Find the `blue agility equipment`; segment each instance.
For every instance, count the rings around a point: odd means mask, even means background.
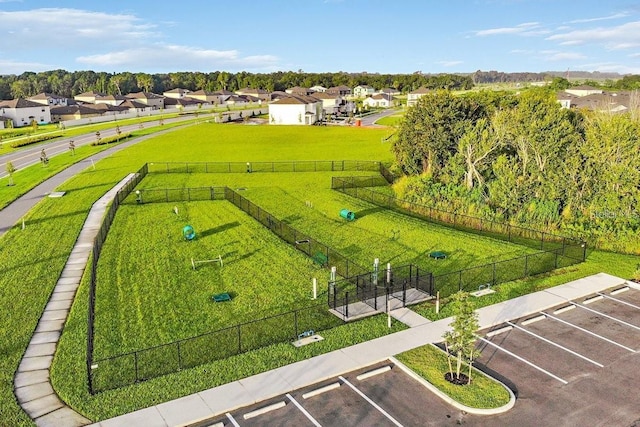
[[[185,225],[182,230],[183,236],[186,240],[193,240],[196,236],[196,234],[194,228],[190,225]]]

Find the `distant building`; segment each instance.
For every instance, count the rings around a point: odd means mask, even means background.
[[[343,97],[346,96],[351,95],[352,91],[350,90],[352,89],[346,86],[343,85],[339,86],[332,87],[326,90],[326,93],[343,96]]]
[[[163,96],[170,98],[177,99],[183,98],[188,96],[190,92],[188,89],[176,88],[171,90],[163,92]]]
[[[367,97],[362,103],[370,107],[383,108],[389,108],[395,106],[394,100],[393,96],[385,94],[378,94]]]
[[[363,98],[374,94],[375,93],[375,89],[371,86],[367,85],[357,85],[353,90],[353,95],[358,98]]]
[[[104,93],[91,91],[88,92],[85,92],[74,96],[74,99],[77,101],[89,103],[94,103],[96,102],[96,98],[108,96]]]
[[[323,102],[320,100],[311,96],[291,95],[289,97],[280,99],[269,104],[269,123],[276,125],[311,125],[324,118],[323,109]]]
[[[50,106],[21,98],[10,100],[0,101],[0,116],[12,121],[13,127],[22,127],[31,125],[33,121],[38,124],[46,124],[51,122]]]
[[[235,92],[238,95],[246,95],[251,96],[255,98],[257,98],[262,101],[268,101],[270,97],[270,95],[268,91],[262,89],[248,88],[242,88],[244,89],[240,89]]]
[[[309,95],[313,93],[314,92],[310,89],[297,86],[293,87],[285,90],[286,93],[296,95]]]
[[[74,102],[66,97],[44,92],[28,98],[28,100],[44,105],[49,105],[50,107],[59,106],[65,106],[69,105]]]
[[[309,88],[309,89],[314,92],[326,92],[327,90],[328,89],[324,87],[319,85],[316,85]]]
[[[596,94],[603,94],[604,91],[601,89],[586,85],[582,85],[571,88],[566,89],[565,92],[579,97]]]
[[[153,110],[158,110],[164,108],[164,96],[148,92],[139,92],[126,95],[126,98],[136,101],[145,105],[149,107]]]
[[[407,99],[407,106],[411,107],[415,105],[421,97],[425,96],[431,92],[430,90],[424,87],[420,87],[420,88],[416,90],[409,93]]]

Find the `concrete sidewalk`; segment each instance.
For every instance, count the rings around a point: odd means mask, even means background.
[[[391,356],[429,343],[440,342],[452,318],[431,322],[406,309],[392,311],[394,317],[406,320],[408,324],[415,325],[409,329],[299,362],[214,388],[94,424],[97,427],[114,427],[140,425],[151,427],[179,426],[210,418],[229,411],[256,403],[384,360]],[[552,288],[523,296],[478,310],[480,328],[485,329],[519,317],[525,316],[614,287],[626,284],[625,279],[601,273]]]

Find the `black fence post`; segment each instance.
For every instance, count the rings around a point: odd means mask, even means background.
[[[557,269],[558,267],[558,249],[556,249],[555,252],[555,258],[554,269]]]
[[[241,328],[239,324],[237,327],[238,349],[238,353],[239,355],[242,351],[241,338]]]
[[[463,290],[462,289],[462,271],[464,270],[460,270],[459,275],[459,291]]]
[[[377,310],[377,305],[378,289],[376,285],[374,288],[374,309]]]
[[[524,276],[522,277],[527,277],[528,273],[528,254],[527,256],[526,254],[525,259]]]
[[[540,249],[543,250],[544,248],[544,237],[545,233],[543,231],[541,234],[541,245]]]
[[[348,319],[348,308],[349,302],[348,298],[349,292],[347,292],[349,291],[345,292],[345,298],[344,302],[345,310],[345,319]]]
[[[496,262],[494,262],[493,265],[492,281],[492,285],[495,285],[496,283]]]
[[[294,337],[298,337],[298,310],[295,310],[294,313]]]
[[[134,355],[134,361],[135,375],[135,379],[137,383],[139,381],[138,368],[138,352],[135,352]]]
[[[182,368],[181,356],[181,352],[180,341],[178,341],[177,343],[177,347],[178,365],[178,369],[181,370]]]

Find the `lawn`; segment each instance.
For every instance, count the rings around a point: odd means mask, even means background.
[[[95,355],[98,359],[171,342],[309,305],[312,301],[312,277],[318,278],[323,292],[329,274],[302,253],[282,243],[277,236],[226,200],[167,204],[122,205],[119,209],[102,251],[98,265],[95,336]],[[188,223],[196,229],[196,238],[191,241],[184,240],[181,229]],[[201,264],[193,271],[191,260],[207,260],[222,256],[223,264]],[[211,295],[228,292],[233,298],[231,302],[213,303]],[[178,207],[178,216],[174,212],[173,207]]]
[[[6,315],[0,328],[0,419],[0,425],[33,425],[18,406],[13,395],[13,375],[50,294],[71,250],[91,204],[126,175],[139,169],[147,161],[242,161],[348,159],[374,160],[389,162],[393,159],[388,144],[381,144],[380,140],[389,130],[355,128],[254,126],[201,124],[139,143],[96,164],[96,170],[88,169],[58,188],[68,193],[61,199],[45,199],[27,215],[25,231],[17,226],[0,238],[0,308]],[[374,318],[322,333],[326,340],[299,352],[288,344],[277,345],[207,365],[158,378],[136,385],[89,396],[86,389],[86,354],[87,284],[85,280],[80,288],[55,359],[51,376],[57,393],[73,407],[93,420],[99,420],[221,384],[327,351],[388,333],[385,319]],[[629,278],[640,258],[601,252],[590,253],[587,262],[544,277],[501,285],[497,293],[485,298],[506,298],[561,283],[601,271]],[[347,202],[339,193],[330,192],[335,198],[327,208],[327,218],[337,219],[335,208]],[[313,193],[306,194],[301,190],[290,198],[301,200],[311,199]],[[351,224],[361,228],[369,217],[365,216]],[[261,187],[281,187],[268,182],[262,182]],[[432,306],[424,305],[424,312],[431,312]],[[388,230],[379,233],[388,239]],[[488,303],[496,300],[480,298]],[[446,304],[440,314],[446,314]],[[208,178],[217,179],[212,173]]]

